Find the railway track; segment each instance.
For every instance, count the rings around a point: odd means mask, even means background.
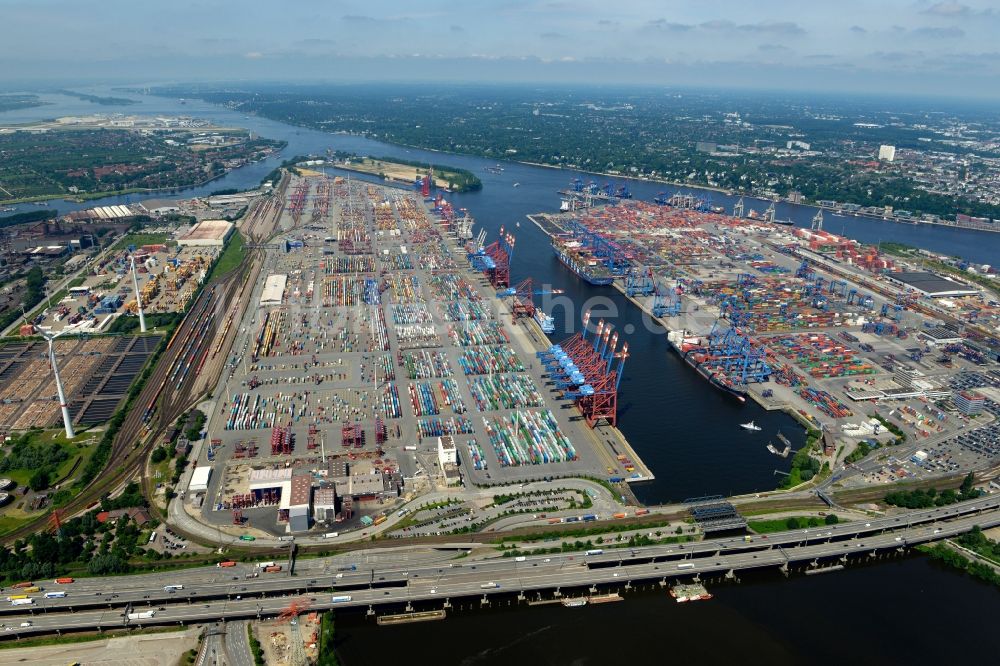
[[[212,354],[212,342],[225,322],[226,308],[253,291],[250,275],[256,275],[263,255],[262,250],[249,250],[236,268],[221,276],[203,289],[182,320],[158,360],[141,393],[133,403],[113,442],[105,469],[75,497],[59,509],[66,516],[72,516],[87,509],[124,482],[142,473],[148,456],[168,426],[187,410],[201,393],[194,388],[200,384],[214,386],[213,376],[221,371],[226,354],[219,356],[206,366],[206,362]],[[269,198],[249,213],[245,232],[250,242],[258,242],[274,228],[266,222],[276,222],[282,206],[274,206],[274,198]],[[50,517],[46,514],[2,536],[0,543],[6,544],[44,529]],[[151,490],[145,482],[142,487],[148,499]],[[207,375],[199,374],[199,370],[207,370]],[[234,329],[225,333],[236,335]]]

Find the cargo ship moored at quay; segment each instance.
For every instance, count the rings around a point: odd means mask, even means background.
[[[615,280],[613,275],[603,262],[589,254],[578,241],[565,239],[553,238],[552,247],[555,254],[563,264],[581,279],[593,285],[599,286],[610,285]]]
[[[746,386],[735,383],[723,372],[708,365],[707,349],[702,346],[700,338],[687,336],[687,331],[681,330],[668,332],[667,338],[670,346],[687,364],[693,368],[714,387],[735,398],[741,402],[745,402],[747,397]]]

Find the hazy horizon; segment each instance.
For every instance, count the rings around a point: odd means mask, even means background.
[[[611,7],[598,2],[507,2],[457,4],[434,0],[418,3],[301,0],[286,7],[252,0],[236,5],[220,1],[147,5],[108,0],[95,7],[63,0],[1,1],[7,29],[0,53],[6,66],[0,74],[0,85],[227,81],[346,82],[430,81],[460,83],[549,83],[711,87],[987,98],[1000,98],[1000,53],[993,43],[1000,24],[1000,11],[981,1],[886,0],[876,3],[854,0],[810,5],[784,0],[766,0],[759,3],[634,1]]]

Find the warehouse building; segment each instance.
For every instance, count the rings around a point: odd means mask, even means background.
[[[886,273],[884,277],[900,286],[909,287],[931,298],[938,298],[975,295],[979,293],[978,290],[970,288],[964,284],[924,271]]]
[[[224,220],[204,220],[194,225],[186,231],[177,236],[177,241],[179,246],[214,247],[222,247],[233,232],[235,224]]]
[[[281,304],[287,281],[287,276],[282,274],[272,274],[267,277],[260,299],[260,307],[267,307],[277,306]]]
[[[193,472],[189,486],[189,491],[193,493],[206,492],[208,488],[208,484],[212,470],[212,466],[199,466]]]

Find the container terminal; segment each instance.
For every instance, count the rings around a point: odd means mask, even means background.
[[[546,316],[536,310],[531,283],[509,284],[516,237],[502,230],[496,239],[473,233],[471,217],[430,193],[309,172],[291,177],[274,237],[258,245],[264,250],[263,268],[248,308],[211,404],[203,446],[192,454],[197,464],[183,499],[185,509],[229,535],[322,534],[362,529],[382,521],[393,504],[428,492],[583,476],[621,482],[653,478],[616,428],[618,381],[626,369],[627,345],[609,323],[595,322],[592,330],[556,345],[543,334]]]
[[[632,201],[620,193],[606,192],[589,197],[586,206],[563,205],[560,213],[529,215],[529,219],[552,239],[553,253],[579,279],[596,284],[610,283],[650,317],[650,328],[664,330],[663,354],[675,354],[714,387],[738,401],[753,400],[769,410],[785,410],[807,428],[822,432],[820,456],[832,468],[859,449],[839,484],[881,483],[939,473],[995,466],[1000,460],[1000,339],[1000,307],[995,294],[979,286],[898,263],[872,247],[823,231],[821,211],[809,230],[778,224],[771,215],[747,217],[739,203],[731,215],[692,197],[670,197],[651,202]],[[865,451],[906,441],[876,463],[852,467]],[[779,457],[791,452],[778,432],[779,445],[769,441],[776,433],[760,433],[760,444]],[[760,430],[750,421],[743,431]]]

